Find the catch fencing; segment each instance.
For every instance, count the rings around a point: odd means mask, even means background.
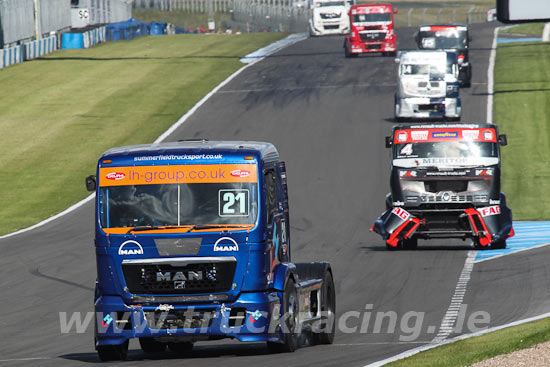
[[[285,0],[134,0],[133,8],[146,9],[152,9],[164,11],[179,11],[191,13],[232,13],[230,21],[224,20],[226,26],[248,32],[263,31],[274,31],[303,32],[307,31],[311,10],[308,6],[309,1]],[[397,27],[416,26],[432,23],[456,23],[467,24],[486,22],[488,8],[472,6],[455,6],[435,5],[431,7],[410,7],[403,3],[403,7],[399,6],[395,7],[398,11],[394,18]]]

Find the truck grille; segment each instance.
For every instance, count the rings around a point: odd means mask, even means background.
[[[359,35],[362,41],[383,41],[386,37],[386,32],[368,32],[366,33],[359,33]]]
[[[468,180],[435,180],[433,181],[424,181],[425,188],[427,192],[436,193],[445,191],[449,191],[457,193],[458,192],[463,192],[467,191],[468,184]]]
[[[338,19],[340,18],[340,14],[336,13],[320,13],[321,20],[322,19]]]
[[[148,325],[151,329],[167,329],[198,328],[203,328],[210,327],[215,316],[215,310],[195,310],[191,309],[189,310],[171,310],[167,312],[155,311],[146,311],[145,315]]]
[[[123,264],[123,271],[127,286],[131,293],[136,294],[189,294],[223,292],[229,291],[232,285],[236,264],[233,260],[227,262],[205,263],[198,263],[179,266],[173,266],[169,264]]]

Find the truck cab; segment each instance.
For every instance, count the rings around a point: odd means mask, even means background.
[[[472,69],[469,58],[469,43],[471,39],[466,25],[460,25],[444,24],[442,25],[427,25],[421,26],[416,36],[416,41],[419,49],[430,50],[442,50],[455,51],[458,57],[459,73],[458,79],[461,87],[470,87],[472,74]]]
[[[476,248],[505,248],[506,239],[513,236],[512,217],[511,211],[506,204],[506,197],[501,191],[501,171],[500,146],[507,144],[506,135],[498,135],[497,125],[479,124],[447,124],[445,125],[419,125],[394,127],[392,136],[386,137],[386,145],[392,152],[390,187],[391,191],[386,198],[386,211],[376,220],[372,230],[381,235],[386,242],[386,247],[391,250],[401,248],[416,249],[418,239],[447,238],[472,239]]]
[[[313,332],[313,340],[318,343],[332,343],[334,332],[335,293],[330,265],[324,262],[297,264],[291,262],[290,221],[286,168],[273,144],[260,142],[229,142],[201,140],[131,146],[110,149],[99,158],[96,175],[86,178],[87,189],[96,192],[95,239],[97,278],[94,302],[97,320],[95,336],[95,347],[101,360],[125,359],[130,338],[138,338],[143,352],[161,352],[167,347],[178,352],[191,350],[195,341],[233,338],[242,341],[266,341],[271,352],[295,351],[300,331]]]
[[[397,40],[394,31],[394,15],[398,11],[393,9],[392,4],[362,4],[352,6],[349,13],[349,18],[351,29],[350,34],[346,35],[344,46],[345,57],[350,58],[366,53],[380,52],[386,55],[395,55],[397,48],[396,44]]]
[[[453,52],[439,51],[408,51],[399,53],[395,61],[398,65],[397,74],[397,90],[395,96],[395,120],[401,121],[407,118],[424,119],[446,119],[459,121],[461,117],[461,101],[459,93],[457,53]]]
[[[311,4],[311,16],[309,23],[310,36],[340,35],[349,33],[350,29],[350,26],[348,14],[350,7],[354,4],[355,0],[313,0]]]

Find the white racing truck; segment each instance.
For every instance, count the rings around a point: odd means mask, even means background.
[[[400,121],[407,119],[443,119],[459,121],[461,116],[461,102],[459,94],[458,67],[457,53],[447,51],[405,51],[399,53],[395,61],[399,64],[398,69],[398,87],[395,97],[395,120]]]
[[[355,2],[355,0],[312,0],[312,6],[311,17],[309,21],[310,36],[339,35],[350,33],[350,23],[349,14],[350,8]]]

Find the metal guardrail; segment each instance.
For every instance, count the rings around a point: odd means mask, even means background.
[[[165,11],[182,11],[196,13],[203,13],[216,12],[229,13],[233,8],[234,0],[133,0],[133,8],[146,9],[155,9]]]

